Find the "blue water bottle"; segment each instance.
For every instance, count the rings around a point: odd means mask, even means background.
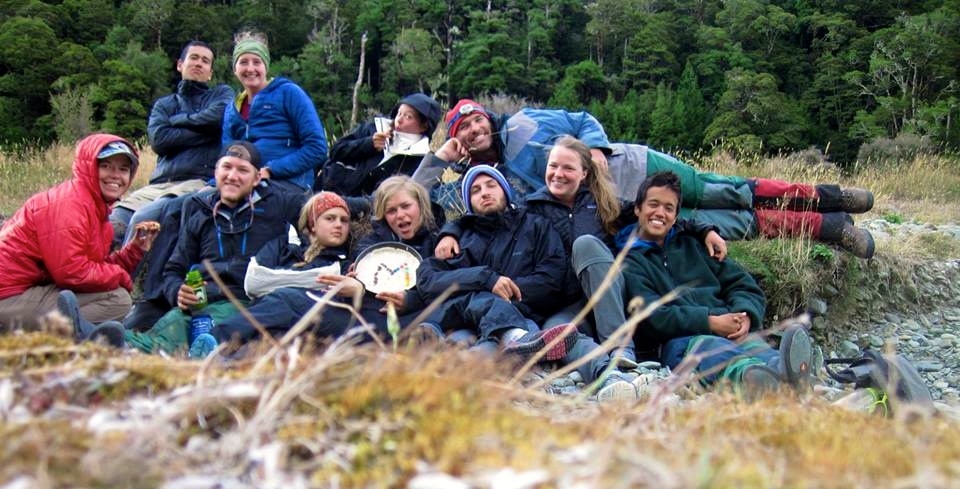
[[[198,267],[194,266],[188,272],[185,279],[185,284],[193,289],[199,301],[198,303],[190,307],[191,320],[188,330],[188,344],[192,345],[196,337],[202,334],[211,332],[214,324],[211,315],[203,311],[208,304],[208,301],[203,280]]]
[[[211,315],[204,312],[194,312],[191,317],[188,332],[188,344],[192,345],[197,336],[206,333],[210,333],[214,325]]]

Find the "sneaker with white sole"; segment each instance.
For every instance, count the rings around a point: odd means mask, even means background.
[[[639,400],[639,394],[636,386],[632,383],[621,373],[617,371],[612,371],[605,380],[597,392],[596,397],[599,402],[635,402]]]
[[[563,359],[573,347],[577,338],[577,328],[567,328],[568,324],[561,324],[533,333],[528,333],[516,340],[507,342],[503,349],[504,353],[518,356],[527,361],[542,350],[555,339],[563,335],[563,339],[550,348],[541,358],[542,361],[555,361]]]

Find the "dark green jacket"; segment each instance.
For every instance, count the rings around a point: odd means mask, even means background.
[[[647,304],[682,285],[690,288],[674,301],[658,308],[637,330],[638,348],[643,349],[655,346],[674,338],[693,335],[712,334],[708,325],[708,316],[736,312],[747,312],[751,321],[751,330],[759,329],[765,313],[765,295],[752,276],[731,259],[719,262],[709,256],[700,238],[678,234],[675,227],[667,237],[663,249],[654,242],[637,241],[627,256],[623,273],[629,297],[643,297]]]

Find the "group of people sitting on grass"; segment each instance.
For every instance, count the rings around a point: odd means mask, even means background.
[[[870,210],[874,196],[865,190],[706,174],[670,156],[640,145],[610,143],[598,121],[586,112],[526,108],[511,116],[497,116],[470,99],[460,100],[444,117],[447,141],[433,153],[428,144],[441,116],[440,105],[424,93],[403,97],[387,118],[377,118],[336,141],[329,153],[321,121],[308,96],[288,79],[267,77],[270,55],[262,35],[239,35],[233,54],[234,72],[243,89],[236,97],[227,86],[210,86],[214,53],[206,43],[191,41],[176,62],[182,79],[176,93],[154,103],[147,134],[159,160],[149,184],[125,197],[140,163],[136,146],[116,135],[94,134],[78,142],[71,180],[30,198],[0,229],[0,325],[33,328],[44,315],[57,309],[73,325],[77,340],[97,338],[150,353],[188,351],[192,358],[235,349],[264,335],[307,334],[317,338],[391,339],[389,308],[398,314],[402,337],[416,337],[421,348],[435,341],[460,344],[478,353],[577,365],[582,378],[599,386],[599,398],[637,398],[637,389],[621,371],[635,368],[638,361],[657,360],[672,368],[691,357],[706,384],[725,379],[755,392],[808,382],[814,346],[802,326],[783,331],[778,351],[757,335],[764,318],[765,295],[751,276],[726,256],[726,239],[801,236],[836,244],[862,258],[872,257],[875,243],[848,215]],[[618,330],[627,321],[630,298],[655,302],[679,287],[684,289],[677,299],[658,306],[630,338],[619,339]],[[252,290],[252,270],[276,270],[271,288]],[[191,320],[201,312],[212,320],[212,330],[191,336]],[[184,279],[191,269],[203,276],[204,294]],[[594,300],[587,318],[571,323],[592,296]],[[613,257],[629,247],[621,269]]]

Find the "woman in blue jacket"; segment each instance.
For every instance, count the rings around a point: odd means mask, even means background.
[[[245,32],[237,35],[233,56],[234,73],[243,89],[226,109],[223,122],[223,143],[235,140],[250,141],[256,145],[265,163],[261,171],[262,178],[286,191],[307,192],[313,188],[316,173],[327,159],[328,148],[324,128],[311,99],[298,85],[283,77],[267,78],[270,59],[266,39],[262,34]]]

